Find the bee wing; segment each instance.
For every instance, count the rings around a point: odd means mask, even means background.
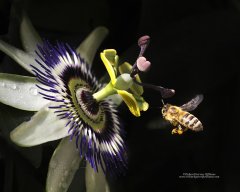
[[[186,111],[193,111],[202,101],[204,97],[202,96],[204,95],[196,95],[194,98],[185,104],[181,106],[180,105],[181,109],[182,109]]]

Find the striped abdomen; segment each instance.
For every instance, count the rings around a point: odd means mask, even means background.
[[[194,131],[201,131],[203,128],[202,123],[193,115],[185,111],[184,112],[183,110],[182,115],[179,116],[179,120],[182,125]]]

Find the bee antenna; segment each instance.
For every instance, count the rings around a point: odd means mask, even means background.
[[[162,104],[165,105],[164,101],[165,100],[161,99]]]

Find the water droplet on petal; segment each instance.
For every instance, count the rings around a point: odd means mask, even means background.
[[[5,83],[4,82],[0,82],[0,86],[3,87],[5,86]]]
[[[33,95],[37,95],[38,93],[38,92],[37,88],[33,87],[30,88],[30,93]]]
[[[12,83],[11,88],[15,90],[17,87],[14,83],[13,85]]]

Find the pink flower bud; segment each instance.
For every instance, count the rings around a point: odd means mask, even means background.
[[[145,57],[139,57],[137,60],[137,67],[140,71],[145,72],[146,71],[150,68],[151,64],[149,61],[147,61]]]

